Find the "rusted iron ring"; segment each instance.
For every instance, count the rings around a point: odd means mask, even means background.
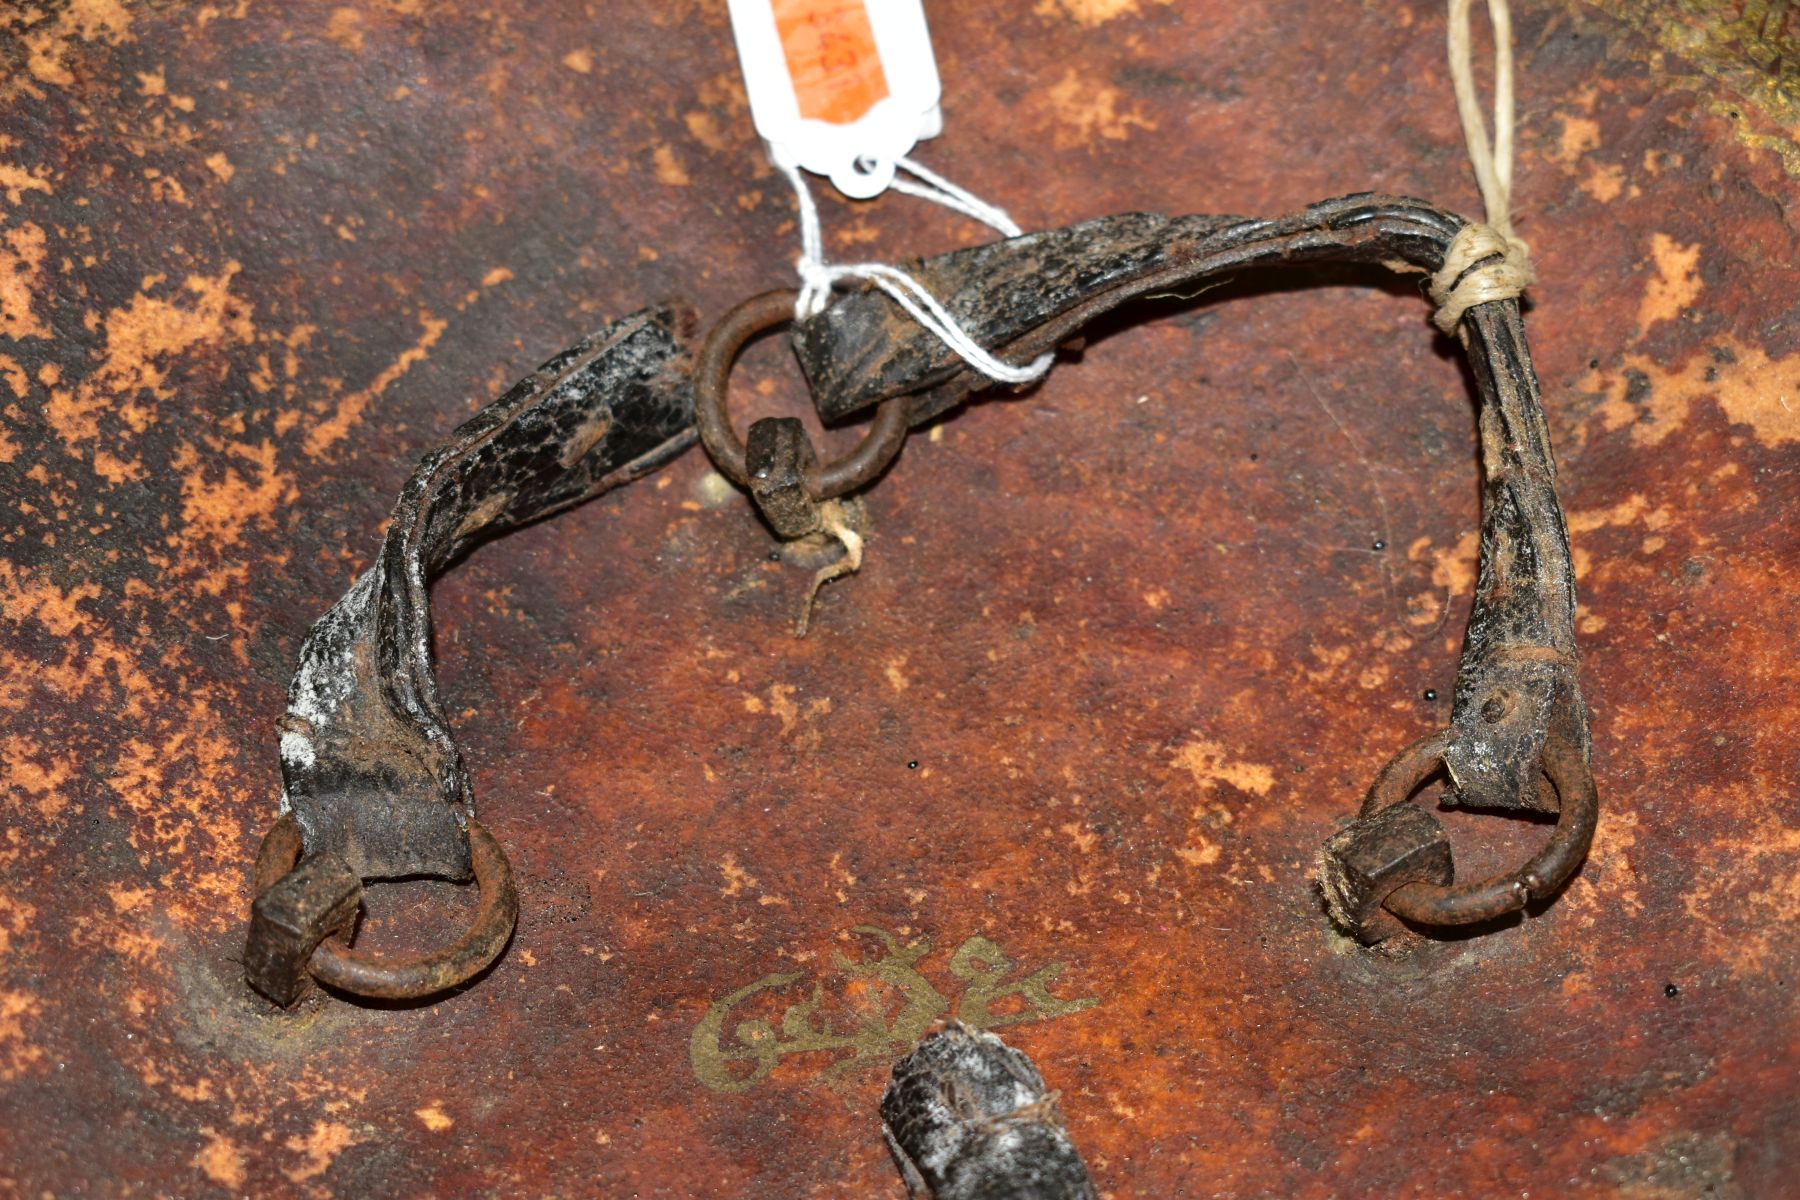
[[[416,957],[393,957],[355,950],[335,935],[321,940],[305,965],[315,979],[336,989],[371,998],[397,1000],[422,998],[457,986],[479,973],[496,959],[512,935],[518,912],[518,898],[511,866],[501,846],[483,826],[471,819],[467,826],[474,876],[480,895],[479,907],[468,930],[454,944]],[[299,824],[290,815],[282,817],[264,839],[255,864],[252,886],[259,897],[297,866],[304,846]]]
[[[775,290],[745,300],[725,314],[709,334],[699,354],[694,375],[695,422],[703,445],[719,471],[742,488],[752,483],[746,464],[746,444],[731,426],[727,405],[729,374],[742,347],[756,335],[792,320],[798,293],[791,290]],[[880,403],[868,433],[848,455],[830,463],[808,465],[803,478],[807,493],[816,501],[842,496],[872,482],[898,453],[908,434],[907,397],[895,397]]]
[[[1544,746],[1541,768],[1561,799],[1557,825],[1543,848],[1519,869],[1473,884],[1408,883],[1386,896],[1382,907],[1407,921],[1428,926],[1452,926],[1481,922],[1522,909],[1533,900],[1547,897],[1561,887],[1584,859],[1595,832],[1599,804],[1591,771],[1583,756],[1563,739],[1552,737]],[[1445,763],[1444,753],[1455,730],[1447,728],[1418,741],[1395,756],[1372,784],[1359,815],[1363,819],[1403,802]]]

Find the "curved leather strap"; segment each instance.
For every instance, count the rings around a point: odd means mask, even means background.
[[[1586,758],[1590,742],[1576,674],[1574,577],[1565,523],[1555,489],[1555,467],[1518,304],[1510,300],[1471,307],[1458,330],[1478,384],[1484,485],[1477,593],[1459,667],[1446,761],[1460,802],[1473,806],[1556,812],[1557,800],[1539,781],[1542,748],[1553,735]],[[1361,262],[1432,273],[1465,220],[1421,200],[1365,194],[1330,200],[1274,221],[1214,216],[1121,215],[945,254],[914,265],[913,272],[977,341],[1010,361],[1025,361],[1078,335],[1087,323],[1135,299],[1167,292],[1191,293],[1197,285],[1255,268],[1326,262]],[[835,422],[895,396],[910,396],[910,422],[921,424],[990,385],[878,290],[850,294],[793,330],[793,344],[823,419]]]
[[[464,881],[472,872],[465,824],[474,814],[467,773],[442,710],[432,664],[428,583],[474,543],[596,496],[656,469],[693,444],[690,362],[680,342],[691,322],[685,313],[665,305],[618,320],[550,361],[455,431],[447,443],[426,456],[402,490],[377,561],[312,628],[303,644],[281,727],[282,809],[299,823],[306,855],[336,854],[362,879],[425,875]]]

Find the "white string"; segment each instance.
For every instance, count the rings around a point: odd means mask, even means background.
[[[919,324],[985,376],[1003,383],[1024,384],[1042,377],[1052,365],[1054,354],[1047,352],[1022,367],[1003,362],[973,340],[946,308],[907,272],[886,263],[828,264],[825,258],[821,224],[816,203],[799,167],[777,155],[774,160],[795,189],[799,209],[802,252],[796,265],[802,284],[794,311],[797,321],[822,313],[835,285],[842,280],[864,279],[881,289]],[[1022,235],[1020,229],[1007,213],[903,156],[895,164],[923,182],[917,183],[896,176],[891,185],[895,190],[942,205],[988,225],[1010,238]]]
[[[1508,0],[1486,0],[1495,43],[1494,132],[1490,140],[1477,95],[1472,67],[1471,0],[1447,0],[1447,45],[1449,66],[1465,143],[1483,200],[1487,223],[1470,223],[1458,232],[1432,282],[1431,295],[1440,308],[1433,319],[1446,334],[1453,333],[1464,312],[1478,304],[1517,297],[1534,279],[1528,246],[1513,233],[1510,214],[1514,151],[1515,104],[1511,21]]]
[[[1472,66],[1471,0],[1449,0],[1447,28],[1448,62],[1465,142],[1483,200],[1488,224],[1505,239],[1514,237],[1510,216],[1514,152],[1515,103],[1511,21],[1508,0],[1488,0],[1487,6],[1495,44],[1493,135],[1491,143],[1477,95]]]
[[[913,160],[904,156],[896,159],[896,166],[923,180],[924,184],[915,184],[897,175],[890,184],[894,190],[950,207],[990,226],[1008,237],[1022,236],[1022,230],[1004,210],[985,201]]]

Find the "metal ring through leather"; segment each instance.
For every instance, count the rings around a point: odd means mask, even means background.
[[[798,292],[778,289],[749,298],[727,312],[709,334],[699,354],[694,375],[695,423],[702,442],[719,471],[741,487],[749,486],[745,443],[732,427],[727,409],[729,378],[738,354],[752,337],[792,320]],[[812,500],[823,500],[841,496],[873,481],[898,453],[908,434],[907,397],[899,396],[880,403],[868,432],[853,450],[840,460],[810,468],[803,481]]]
[[[518,899],[511,865],[497,840],[476,821],[470,820],[467,825],[475,881],[481,898],[470,928],[452,945],[417,956],[393,957],[354,949],[334,936],[319,943],[306,966],[315,979],[332,987],[366,997],[385,999],[416,999],[449,989],[470,979],[494,961],[509,940],[517,919]],[[258,896],[295,867],[304,846],[301,831],[291,815],[282,817],[265,838],[254,867],[253,886]]]
[[[1383,901],[1384,908],[1405,920],[1427,926],[1451,926],[1479,922],[1520,910],[1533,899],[1551,895],[1572,875],[1587,853],[1597,823],[1598,799],[1591,771],[1581,753],[1562,739],[1553,739],[1543,747],[1542,768],[1559,795],[1560,809],[1557,824],[1545,846],[1519,869],[1477,883],[1444,885],[1416,882],[1400,886]],[[1373,784],[1360,814],[1365,817],[1404,801],[1444,764],[1444,752],[1454,731],[1447,728],[1418,741],[1395,756]]]

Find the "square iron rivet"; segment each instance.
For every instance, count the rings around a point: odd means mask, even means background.
[[[1365,944],[1373,944],[1403,931],[1405,925],[1381,906],[1396,888],[1419,881],[1448,886],[1455,874],[1448,838],[1439,820],[1408,801],[1358,819],[1328,840],[1319,856],[1319,880],[1331,918]]]
[[[254,901],[245,954],[246,978],[256,990],[283,1008],[291,1005],[305,993],[311,982],[306,963],[324,937],[351,929],[361,906],[361,878],[336,854],[320,854],[303,861]]]
[[[796,418],[762,418],[751,424],[747,437],[745,461],[754,500],[779,537],[789,541],[819,531],[822,525],[818,504],[808,493],[803,478],[816,461],[816,455],[802,423]]]

